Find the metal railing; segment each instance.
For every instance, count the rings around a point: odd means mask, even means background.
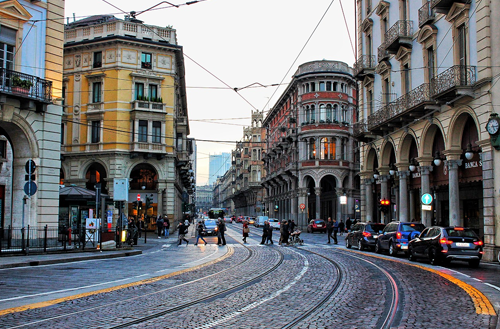
[[[398,20],[385,34],[384,40],[384,44],[383,44],[386,48],[394,42],[399,38],[404,37],[411,37],[413,32],[413,21],[405,20]]]
[[[51,96],[52,82],[35,76],[11,70],[0,68],[0,90],[12,94],[17,95],[47,103],[51,103]]]
[[[355,76],[362,72],[365,69],[374,69],[376,65],[376,60],[374,55],[361,55],[354,65],[354,74]]]
[[[378,62],[380,62],[389,57],[389,53],[387,52],[385,44],[382,44],[382,45],[378,47]]]
[[[433,96],[441,94],[455,88],[459,87],[463,87],[472,86],[476,81],[476,66],[455,65],[435,77],[431,79],[431,95]]]
[[[434,9],[431,8],[430,3],[431,2],[428,2],[420,8],[418,12],[419,22],[419,28],[420,28],[428,22],[434,19],[435,18],[435,14]]]

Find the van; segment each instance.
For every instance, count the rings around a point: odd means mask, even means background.
[[[264,222],[268,220],[268,216],[258,216],[256,220],[255,221],[254,226],[257,227],[264,226]]]

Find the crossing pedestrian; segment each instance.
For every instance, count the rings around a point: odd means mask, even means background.
[[[169,220],[167,215],[164,215],[163,221],[163,225],[164,235],[167,239],[169,237],[169,233],[170,225]]]
[[[272,237],[273,233],[273,227],[271,227],[269,222],[268,221],[268,226],[269,226],[266,238],[266,245],[267,243],[274,244],[273,241]]]
[[[287,220],[283,220],[281,225],[280,228],[281,237],[280,238],[280,243],[278,244],[282,245],[284,244],[289,245],[289,240],[288,242],[289,236],[289,225]]]
[[[350,231],[352,222],[349,216],[348,215],[345,225],[347,232],[349,232]]]
[[[203,233],[204,226],[202,221],[199,221],[198,225],[197,226],[197,237],[196,241],[194,245],[197,246],[198,244],[199,239],[201,238],[205,244],[206,246],[207,244],[207,243],[205,239],[204,239],[202,235]]]
[[[270,229],[269,222],[267,221],[265,221],[263,226],[263,230],[262,239],[260,244],[263,245],[266,243],[267,237],[269,233],[269,227]]]
[[[331,242],[332,235],[333,231],[333,222],[331,218],[332,217],[328,217],[326,225],[327,232],[328,238],[328,242],[326,243],[330,244]]]
[[[247,220],[246,222],[245,220],[243,223],[242,235],[243,233],[243,241],[246,245],[247,241],[246,240],[249,235],[250,230],[248,224]]]
[[[220,218],[219,217],[217,227],[218,225],[218,240],[217,244],[220,246],[222,245],[226,245],[225,235],[226,227],[224,221]]]
[[[339,225],[338,229],[340,233],[341,237],[342,236],[345,228],[344,227],[345,224],[344,223],[343,219],[341,219]]]
[[[189,242],[186,238],[185,240],[185,235],[188,233],[189,223],[187,220],[184,222],[180,222],[177,228],[178,228],[178,245],[181,245],[184,240],[186,243],[187,246]]]
[[[161,216],[162,215],[159,215],[156,222],[158,237],[160,239],[162,235],[163,227],[163,220]]]

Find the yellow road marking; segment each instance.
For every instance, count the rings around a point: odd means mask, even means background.
[[[7,315],[7,314],[16,313],[32,309],[42,308],[60,303],[69,301],[85,297],[114,291],[130,287],[151,283],[169,278],[188,272],[197,270],[204,267],[217,263],[229,257],[234,254],[234,248],[229,247],[225,255],[219,258],[209,262],[186,269],[164,275],[131,283],[121,285],[90,292],[74,295],[52,300],[30,304],[3,310],[0,310],[0,316]]]
[[[387,258],[372,254],[368,254],[361,252],[353,250],[348,251],[351,252],[370,257],[387,260],[415,267],[437,274],[460,287],[470,296],[474,304],[477,314],[481,314],[485,315],[496,316],[496,313],[493,306],[487,297],[477,289],[470,285],[452,276],[430,268],[416,264],[409,263],[405,262],[395,259]]]

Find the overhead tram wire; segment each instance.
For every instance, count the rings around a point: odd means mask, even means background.
[[[339,0],[340,5],[344,20],[345,24],[348,34],[349,39],[353,53],[354,57],[356,57],[356,53],[354,47],[352,39],[349,28],[349,26],[348,26],[345,14],[342,3],[342,0]],[[354,59],[357,60],[356,58]]]
[[[296,57],[291,65],[280,82],[280,86],[283,82],[287,77],[289,73],[294,66],[300,56],[309,42],[312,37],[324,18],[335,0],[332,0],[323,15],[310,35],[302,48],[299,53]],[[269,103],[276,93],[279,87],[277,87],[273,93],[264,106],[262,112],[266,112],[265,109],[268,105]]]

